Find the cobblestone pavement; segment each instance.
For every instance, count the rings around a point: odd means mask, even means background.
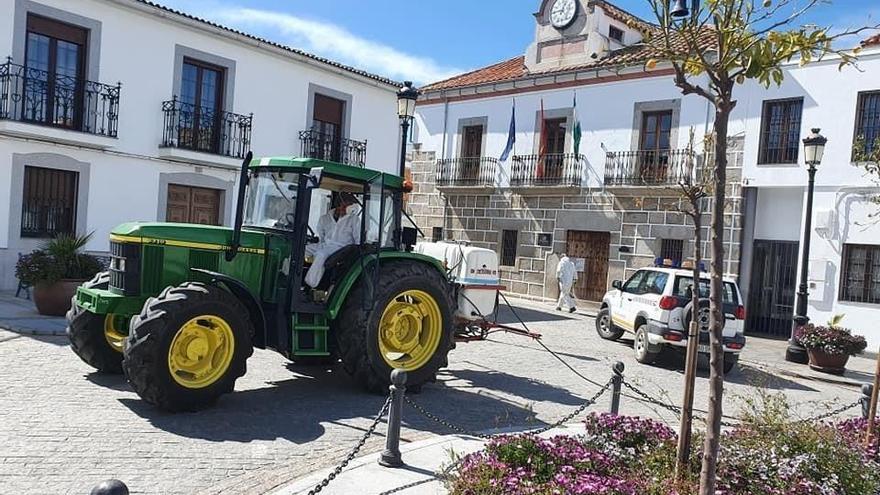
[[[199,413],[169,415],[141,402],[120,377],[97,374],[70,352],[64,337],[22,335],[0,331],[0,493],[87,493],[94,484],[111,476],[124,480],[135,493],[260,493],[322,467],[337,463],[360,437],[384,399],[358,391],[340,368],[329,369],[293,367],[274,352],[256,351],[249,363],[249,372],[215,408]],[[491,335],[490,342],[459,344],[437,384],[425,387],[415,400],[435,413],[473,430],[509,427],[542,426],[573,410],[598,387],[578,377],[535,343],[523,337],[500,333]],[[616,343],[599,340],[590,317],[557,313],[548,306],[522,302],[521,315],[544,336],[544,342],[593,383],[606,383],[613,361],[624,361],[628,379],[650,393],[679,403],[682,364],[670,357],[656,366],[639,365],[633,360],[630,340]],[[726,410],[733,415],[742,396],[755,396],[753,384],[784,392],[805,416],[828,410],[824,401],[852,402],[860,395],[854,387],[786,377],[747,363],[727,381]],[[449,432],[405,408],[404,442]],[[623,413],[649,415],[677,424],[673,414],[641,402],[626,393],[620,406]],[[772,356],[785,348],[780,342],[750,339],[745,355]],[[698,377],[696,404],[702,410],[707,402],[705,370]],[[361,452],[376,451],[382,447],[384,425]],[[607,410],[608,394],[592,409]],[[853,364],[859,369],[871,364],[856,357]]]

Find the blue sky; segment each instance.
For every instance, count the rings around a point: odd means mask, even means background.
[[[413,0],[406,2],[387,0],[156,0],[166,5],[285,44],[400,80],[411,79],[420,85],[522,54],[533,36],[534,18],[540,0]],[[880,22],[880,0],[835,0],[819,6],[803,21],[842,28]],[[647,19],[651,16],[646,0],[616,0],[615,4]]]

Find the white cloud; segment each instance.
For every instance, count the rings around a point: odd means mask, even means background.
[[[441,65],[432,58],[408,54],[387,45],[361,37],[335,24],[305,18],[281,12],[242,7],[215,0],[206,0],[194,11],[192,2],[182,2],[181,7],[186,4],[188,12],[243,31],[257,34],[270,40],[364,70],[399,80],[411,80],[418,84],[434,82],[462,73],[463,69]]]

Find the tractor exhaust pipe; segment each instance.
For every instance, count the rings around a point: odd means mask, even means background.
[[[253,152],[249,151],[248,152],[242,163],[239,181],[239,185],[236,208],[235,220],[232,240],[228,251],[226,251],[225,258],[227,262],[232,261],[237,254],[240,245],[241,231],[243,220],[243,211],[245,195],[247,187],[248,179],[249,166],[253,156]]]

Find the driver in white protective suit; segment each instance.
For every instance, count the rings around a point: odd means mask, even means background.
[[[561,310],[565,307],[570,307],[569,312],[574,313],[576,310],[575,301],[571,291],[573,286],[577,279],[576,267],[567,254],[563,253],[561,258],[557,266],[556,275],[559,285],[559,289],[560,293],[556,309]]]
[[[345,215],[346,209],[352,202],[350,197],[348,204],[341,199],[337,200],[335,205],[326,213],[320,216],[314,234],[317,238],[319,242],[308,243],[305,250],[306,256],[314,256],[318,248],[322,246],[325,239],[329,238],[341,218]]]
[[[305,278],[305,283],[314,288],[319,284],[324,274],[326,261],[333,253],[346,246],[360,243],[361,221],[361,207],[355,203],[354,195],[343,193],[340,197],[340,209],[345,211],[323,237],[320,242],[314,250],[314,258]]]

